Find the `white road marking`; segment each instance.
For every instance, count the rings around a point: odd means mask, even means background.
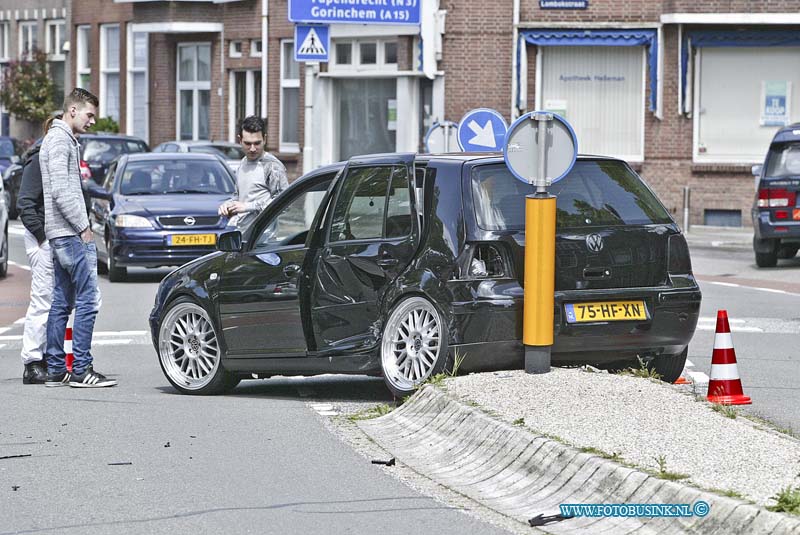
[[[92,345],[126,345],[131,343],[133,339],[110,339],[106,340],[93,340]]]
[[[701,372],[697,372],[689,371],[688,374],[696,385],[701,385],[708,384],[710,378],[705,373]]]
[[[108,338],[134,336],[142,336],[148,334],[148,331],[101,331],[93,333],[93,337]],[[17,341],[22,339],[22,335],[6,335],[4,336],[0,336],[0,340],[11,341]],[[105,343],[124,343],[118,339],[116,340],[110,340]],[[7,331],[12,327],[0,328],[0,334]]]
[[[0,344],[0,349],[4,348],[6,345],[7,344]]]
[[[22,236],[26,233],[24,227],[9,226],[8,230],[10,235],[15,235]]]
[[[702,282],[715,285],[731,287],[736,287],[753,290],[780,294],[790,296],[795,296],[800,297],[800,293],[795,293],[776,289],[760,287],[756,287],[724,282],[714,281],[702,281]]]
[[[321,404],[317,403],[315,404],[310,404],[311,408],[319,414],[323,416],[335,416],[340,413],[335,409],[333,405],[329,404]]]
[[[694,366],[694,365],[690,359],[689,361],[688,357],[685,363],[685,368],[695,367]]]
[[[22,317],[20,318],[13,323],[15,324],[22,324],[24,323],[26,319],[25,317]]]
[[[20,264],[16,262],[9,260],[8,263],[10,265],[23,269],[30,271],[31,270],[30,266],[26,265]]]
[[[716,282],[710,282],[711,284],[720,285],[718,286],[736,287],[740,287],[740,284],[722,282],[718,282],[714,281]]]

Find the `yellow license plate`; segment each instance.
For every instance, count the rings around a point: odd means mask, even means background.
[[[568,323],[619,321],[644,320],[648,319],[648,314],[646,306],[642,300],[630,300],[626,301],[594,302],[565,304],[566,319]]]
[[[216,234],[178,234],[176,235],[168,235],[168,241],[169,245],[176,246],[195,246],[214,245],[216,242]]]

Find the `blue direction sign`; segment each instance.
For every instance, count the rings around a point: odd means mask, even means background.
[[[296,22],[381,24],[420,24],[420,5],[422,0],[288,0],[289,21]]]
[[[295,45],[294,57],[296,62],[329,62],[330,40],[329,26],[321,25],[296,25],[294,41]]]
[[[466,152],[501,151],[504,145],[505,136],[508,126],[505,120],[499,112],[486,108],[479,108],[470,111],[462,118],[458,126],[458,133],[457,137],[460,147]]]

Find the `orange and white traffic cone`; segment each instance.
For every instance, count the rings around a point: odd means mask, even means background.
[[[72,351],[72,328],[67,326],[66,330],[64,344],[64,348],[66,355],[66,367],[69,372],[72,372],[72,366],[74,359],[74,355]]]
[[[727,313],[724,309],[718,311],[716,330],[707,398],[710,402],[729,405],[737,405],[752,404],[751,399],[743,394],[742,384],[739,376]]]

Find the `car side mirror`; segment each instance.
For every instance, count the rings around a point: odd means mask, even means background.
[[[84,188],[88,193],[90,197],[113,201],[113,193],[109,191],[90,180],[81,182]]]
[[[757,177],[760,176],[763,168],[764,167],[760,164],[756,165],[752,165],[751,170],[752,175]]]
[[[220,251],[229,252],[237,252],[241,251],[242,245],[242,233],[237,230],[235,231],[227,232],[220,235],[217,245],[217,249]]]

